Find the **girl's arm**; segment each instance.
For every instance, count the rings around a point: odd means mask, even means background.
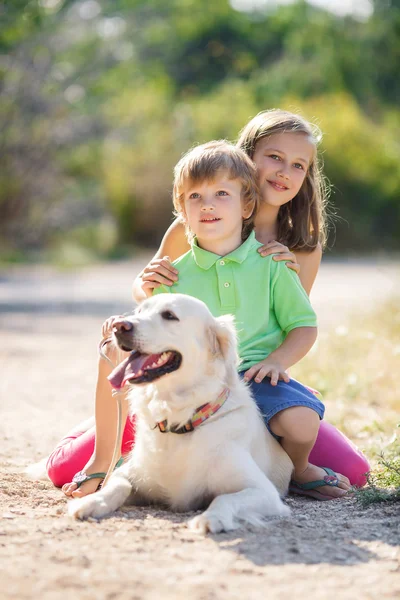
[[[321,263],[322,255],[322,247],[319,243],[313,251],[308,253],[304,252],[297,252],[296,255],[297,262],[300,266],[299,277],[303,287],[309,296],[314,283]]]
[[[138,303],[145,299],[152,294],[152,290],[162,284],[170,285],[177,280],[176,270],[169,264],[188,251],[190,247],[186,237],[184,224],[178,219],[175,219],[164,235],[160,247],[151,261],[136,278],[133,283],[133,298]]]

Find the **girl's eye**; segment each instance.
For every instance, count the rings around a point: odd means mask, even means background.
[[[277,161],[281,160],[280,156],[273,154],[272,154],[268,156],[274,160],[278,160]]]
[[[303,165],[299,163],[295,163],[294,165],[296,169],[304,170],[304,169]]]

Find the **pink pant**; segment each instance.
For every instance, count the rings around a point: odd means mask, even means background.
[[[348,477],[351,484],[360,487],[366,483],[365,475],[370,469],[367,459],[347,437],[332,425],[325,421],[321,421],[318,437],[310,455],[310,462],[321,467],[328,467]],[[74,474],[83,469],[93,453],[95,441],[95,429],[92,427],[86,431],[80,431],[76,429],[65,437],[54,450],[49,457],[47,464],[48,475],[55,486],[60,487],[64,484],[71,481]],[[134,440],[134,418],[128,418],[124,431],[122,445],[122,455],[127,454],[132,447]]]
[[[86,464],[93,453],[95,444],[95,427],[93,426],[88,429],[79,431],[78,427],[64,437],[49,456],[47,463],[47,474],[55,486],[60,487],[66,483],[71,482],[74,475],[85,467]],[[121,450],[121,454],[125,455],[130,451],[133,445],[135,433],[134,430],[134,417],[127,419],[123,435]]]

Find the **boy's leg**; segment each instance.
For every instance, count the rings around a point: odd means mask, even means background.
[[[321,421],[317,438],[310,455],[310,462],[317,466],[328,466],[334,470],[340,472],[348,478],[351,484],[361,488],[366,482],[366,478],[365,474],[370,471],[370,466],[367,459],[359,449],[341,432],[331,424],[325,421]]]
[[[326,472],[321,468],[309,462],[309,457],[317,436],[320,422],[319,415],[313,410],[304,406],[294,406],[283,410],[274,415],[269,422],[269,426],[272,432],[277,436],[281,438],[281,444],[291,459],[294,465],[293,479],[295,483],[302,484],[325,479]],[[337,487],[326,485],[316,488],[316,491],[326,496],[339,497],[345,494],[350,488],[350,484],[348,478],[337,472],[339,483]],[[331,465],[323,465],[327,467],[331,467]]]

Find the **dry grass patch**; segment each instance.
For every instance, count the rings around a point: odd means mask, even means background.
[[[373,313],[360,316],[356,314],[345,324],[340,324],[328,333],[321,333],[317,342],[307,357],[298,365],[292,369],[292,375],[302,382],[318,389],[323,395],[327,410],[327,419],[360,445],[372,450],[389,442],[399,420],[400,410],[399,378],[400,352],[400,298],[393,298]]]
[[[372,461],[373,469],[369,487],[360,499],[366,503],[391,499],[400,500],[400,443],[399,434],[400,408],[399,377],[400,355],[400,298],[393,298],[375,311],[365,315],[355,315],[344,324],[339,325],[328,333],[322,333],[309,355],[292,370],[292,375],[301,381],[319,390],[323,395],[327,410],[326,418],[357,443]],[[391,491],[388,495],[382,488]]]

